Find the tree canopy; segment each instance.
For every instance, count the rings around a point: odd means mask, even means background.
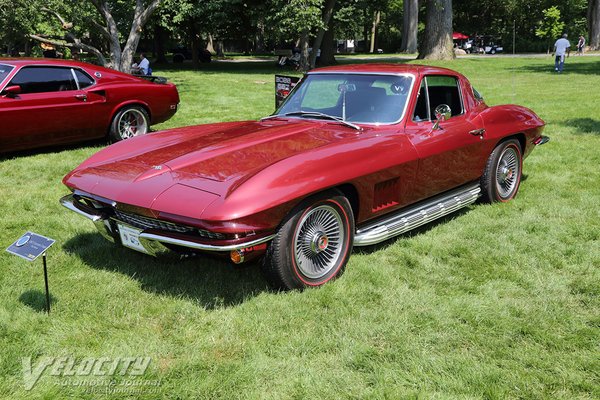
[[[332,63],[336,51],[376,52],[380,49],[386,52],[415,51],[418,44],[421,50],[437,33],[440,21],[451,21],[444,25],[444,46],[435,46],[437,53],[448,51],[448,32],[457,31],[472,36],[477,35],[494,37],[496,42],[503,43],[505,50],[512,51],[513,34],[516,52],[546,51],[549,43],[565,32],[572,38],[584,34],[592,48],[597,48],[600,40],[600,0],[565,0],[559,3],[549,0],[384,0],[66,0],[0,0],[0,54],[40,54],[38,43],[31,38],[59,44],[66,53],[82,51],[106,64],[119,69],[127,69],[136,50],[153,51],[155,58],[166,61],[165,53],[176,46],[190,49],[196,65],[198,51],[205,48],[220,55],[224,52],[265,53],[278,49],[301,48],[305,68],[316,62],[317,49],[323,51],[323,63]],[[432,7],[443,3],[447,19],[435,19]]]

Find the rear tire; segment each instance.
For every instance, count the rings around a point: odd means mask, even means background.
[[[522,152],[520,144],[516,139],[511,139],[497,145],[491,154],[487,162],[484,174],[481,179],[481,185],[483,197],[483,201],[491,203],[494,202],[506,202],[512,199],[516,196],[520,185],[522,173]]]
[[[332,191],[312,197],[293,210],[284,221],[268,248],[262,264],[262,269],[266,278],[273,287],[286,290],[301,289],[308,287],[320,286],[342,274],[352,251],[354,234],[354,219],[352,209],[347,199],[339,191]]]
[[[143,135],[149,132],[149,117],[147,112],[142,106],[125,106],[116,113],[111,123],[110,130],[110,136],[112,140],[119,141],[133,137]]]

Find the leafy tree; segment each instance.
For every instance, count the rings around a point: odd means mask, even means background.
[[[559,9],[555,6],[543,10],[543,18],[535,32],[536,36],[551,41],[561,36],[565,25],[561,20],[561,13]]]
[[[68,17],[77,18],[83,14],[87,17],[85,23],[77,24],[66,20],[58,9],[44,8],[39,10],[54,17],[59,21],[64,32],[62,40],[58,40],[35,34],[29,34],[30,38],[53,45],[87,51],[96,55],[101,64],[121,71],[129,71],[140,39],[143,28],[152,14],[159,5],[160,0],[136,0],[132,10],[129,2],[125,2],[118,0],[89,0],[95,11],[94,15],[89,17],[80,10],[89,8],[89,2],[71,2],[68,11]],[[81,36],[77,35],[77,31],[84,31],[86,27],[99,33],[107,45],[109,52],[109,59],[106,59],[101,49],[84,41]],[[121,47],[121,40],[125,38],[125,45]]]

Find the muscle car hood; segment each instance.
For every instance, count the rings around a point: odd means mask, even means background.
[[[162,193],[176,184],[203,190],[221,196],[225,195],[229,188],[278,161],[323,146],[351,135],[355,137],[357,132],[345,127],[323,122],[297,120],[284,122],[279,121],[223,123],[172,129],[120,142],[101,151],[86,161],[65,178],[64,182],[69,186],[114,200],[147,207]]]

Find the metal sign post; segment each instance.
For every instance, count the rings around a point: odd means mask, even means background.
[[[5,250],[12,254],[20,257],[30,262],[35,261],[41,254],[42,256],[45,285],[46,303],[46,310],[49,315],[50,311],[50,298],[48,280],[46,251],[56,242],[54,240],[31,232],[27,232]]]

